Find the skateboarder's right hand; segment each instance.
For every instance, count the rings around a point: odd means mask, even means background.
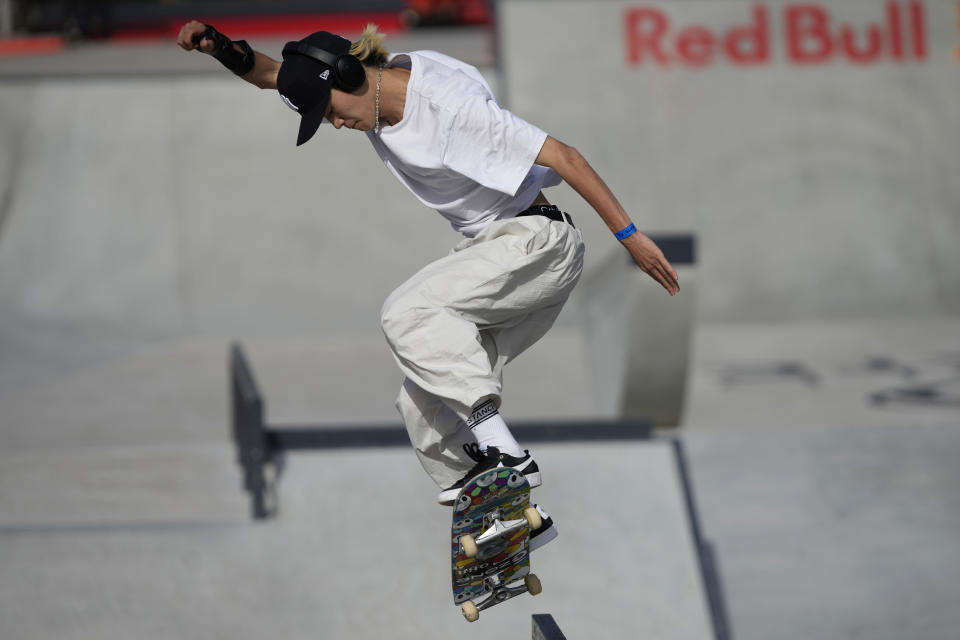
[[[177,40],[177,44],[183,49],[188,51],[198,49],[204,53],[211,53],[214,48],[214,42],[209,39],[197,39],[208,27],[203,23],[193,20],[184,25],[180,31]]]

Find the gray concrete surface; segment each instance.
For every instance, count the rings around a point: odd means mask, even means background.
[[[736,638],[954,638],[960,621],[956,608],[960,578],[960,467],[960,326],[956,318],[946,318],[787,325],[711,325],[699,329],[688,419],[683,431],[705,524],[717,546]],[[942,381],[952,405],[871,404],[868,399],[876,391]],[[794,375],[770,375],[774,363],[797,362],[817,378],[813,385]]]
[[[532,567],[545,585],[542,595],[483,612],[479,624],[468,625],[453,605],[449,585],[449,512],[427,499],[435,493],[408,450],[311,453],[292,460],[283,483],[283,513],[267,524],[247,523],[228,446],[212,445],[75,446],[54,451],[5,450],[1,456],[4,513],[0,525],[0,554],[8,579],[0,580],[0,629],[7,638],[145,637],[253,638],[276,633],[288,637],[383,637],[406,638],[485,637],[495,625],[509,637],[529,637],[531,614],[543,611],[562,612],[567,637],[587,637],[598,625],[623,638],[637,632],[664,638],[711,638],[692,553],[677,553],[691,543],[668,442],[629,447],[629,456],[618,446],[542,446],[537,455],[553,477],[536,496],[563,525],[561,537],[533,556]],[[585,478],[568,472],[603,460],[608,473]],[[625,497],[615,510],[609,501],[611,496]],[[637,488],[617,486],[629,476]],[[639,492],[644,500],[626,499]],[[376,469],[364,478],[361,469]]]
[[[391,421],[398,377],[381,342],[376,321],[381,298],[409,272],[457,240],[435,215],[421,209],[377,166],[364,140],[326,130],[316,144],[294,150],[295,121],[276,98],[206,72],[181,78],[87,78],[4,81],[0,93],[3,224],[0,228],[0,423],[0,636],[18,638],[315,636],[324,626],[363,637],[366,629],[391,630],[398,637],[424,637],[425,629],[474,633],[446,602],[445,558],[410,540],[419,532],[440,536],[447,516],[430,502],[434,490],[408,451],[320,454],[292,458],[283,485],[282,518],[262,526],[250,523],[228,435],[226,363],[228,341],[243,339],[267,398],[270,423]],[[960,594],[960,507],[956,500],[960,409],[951,405],[869,405],[870,393],[904,385],[945,380],[945,393],[955,395],[960,335],[957,316],[900,307],[844,320],[807,318],[793,323],[697,323],[683,437],[707,537],[716,545],[735,638],[954,638]],[[545,594],[519,608],[500,607],[504,621],[523,618],[516,637],[528,637],[530,612],[550,611],[571,639],[593,635],[596,627],[645,631],[648,637],[703,637],[703,618],[671,618],[681,597],[697,601],[690,555],[668,553],[687,544],[677,518],[676,482],[657,443],[646,447],[543,447],[552,470],[541,494],[564,532],[541,556]],[[611,416],[590,391],[579,301],[573,300],[552,334],[508,368],[505,417]],[[361,563],[346,541],[373,532],[374,522],[400,541],[396,572],[380,590],[369,583],[370,567],[348,579],[348,607],[334,590],[334,576]],[[377,514],[347,510],[335,488],[343,474],[370,465],[392,478],[398,496]],[[590,488],[612,487],[609,502],[597,504],[596,529],[580,528],[577,514]],[[564,471],[600,458],[612,467],[586,485],[570,486]],[[128,71],[138,52],[121,48],[95,52],[99,61]],[[593,554],[583,537],[608,533],[608,553]],[[607,256],[612,240],[590,240],[591,265]],[[586,226],[593,225],[568,193],[557,198]],[[587,572],[590,586],[576,585],[561,567]],[[742,239],[726,237],[716,250],[743,252]],[[638,558],[629,573],[610,560],[628,556]],[[867,367],[879,355],[904,366]],[[410,619],[388,617],[406,606],[416,611]],[[363,191],[350,187],[359,174],[368,182]],[[359,489],[374,500],[378,484]],[[956,239],[948,226],[939,241]]]

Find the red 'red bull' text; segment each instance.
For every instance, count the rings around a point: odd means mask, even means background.
[[[824,65],[841,59],[862,66],[884,61],[902,62],[927,60],[928,54],[925,7],[919,0],[904,2],[892,0],[876,8],[883,13],[873,22],[855,25],[834,20],[828,8],[812,3],[785,4],[782,8],[784,60],[795,65]],[[628,8],[624,15],[626,59],[629,66],[653,65],[666,68],[673,66],[696,68],[709,66],[722,59],[737,66],[768,65],[773,59],[771,40],[771,11],[765,4],[755,4],[750,9],[747,22],[723,30],[695,24],[678,27],[672,24],[666,10],[655,7]]]

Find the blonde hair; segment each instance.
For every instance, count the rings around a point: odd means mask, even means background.
[[[369,23],[357,41],[352,44],[349,53],[353,55],[359,59],[363,65],[375,67],[387,64],[388,51],[383,47],[383,42],[386,38],[385,34],[380,33],[376,24]]]

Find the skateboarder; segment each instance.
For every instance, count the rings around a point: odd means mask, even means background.
[[[679,290],[677,275],[655,243],[638,231],[625,210],[586,160],[574,149],[497,105],[490,87],[475,67],[431,50],[389,54],[383,46],[384,36],[370,25],[355,44],[328,32],[316,32],[286,46],[279,61],[254,50],[244,41],[235,42],[212,27],[193,21],[183,26],[177,39],[181,48],[210,54],[236,75],[258,87],[277,90],[285,104],[300,116],[297,146],[312,138],[323,122],[363,132],[386,167],[420,201],[439,212],[464,238],[447,256],[423,268],[391,294],[382,307],[382,329],[405,379],[396,404],[424,469],[442,489],[437,501],[448,505],[468,479],[497,465],[521,469],[533,488],[541,484],[540,469],[531,455],[516,441],[499,412],[503,366],[541,338],[553,324],[581,274],[584,243],[570,216],[549,203],[541,190],[565,180],[593,208],[639,266],[673,295]],[[572,77],[568,89],[569,100],[583,101],[584,117],[589,119],[590,102],[601,98],[582,94]],[[370,233],[389,235],[389,228],[371,228]],[[541,536],[553,527],[547,516]]]

